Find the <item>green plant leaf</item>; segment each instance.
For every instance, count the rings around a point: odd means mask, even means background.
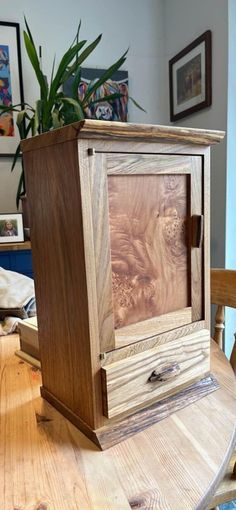
[[[16,150],[14,156],[11,168],[11,172],[13,171],[17,161],[21,154],[21,141],[18,145]]]
[[[24,36],[24,40],[27,53],[31,63],[33,67],[40,87],[41,97],[41,99],[47,99],[48,89],[45,79],[42,72],[40,68],[40,64],[37,53],[35,47],[27,33],[25,31],[23,32]]]
[[[65,97],[60,100],[64,103],[70,104],[69,105],[73,106],[75,112],[77,116],[77,120],[81,120],[84,119],[84,112],[79,102],[73,98]]]
[[[146,113],[148,112],[140,105],[139,104],[135,99],[134,101],[134,98],[130,96],[128,96],[129,100],[131,100],[136,107],[142,111]]]
[[[64,76],[63,79],[63,83],[65,83],[69,77],[77,71],[78,66],[82,66],[81,65],[84,61],[96,47],[99,43],[102,37],[102,34],[101,34],[84,50],[76,60],[72,66],[66,71]]]
[[[52,112],[52,120],[53,128],[56,129],[63,126],[63,120],[60,116],[60,111],[56,109]]]
[[[104,83],[122,66],[126,59],[126,57],[128,50],[116,61],[116,62],[105,71],[99,80],[95,83],[88,89],[82,102],[83,105],[88,103],[88,100],[95,91]]]
[[[62,58],[59,65],[55,76],[52,82],[52,84],[50,88],[49,96],[49,100],[51,100],[54,98],[57,91],[64,81],[63,78],[65,74],[67,68],[71,62],[74,58],[77,52],[83,47],[86,42],[87,41],[82,41],[77,44],[68,50],[67,51]]]
[[[30,38],[32,45],[33,43],[34,49],[35,47],[35,46],[33,38],[29,27],[25,16],[24,15],[24,19],[25,23],[29,38]]]
[[[22,170],[21,172],[17,189],[16,197],[16,201],[17,209],[19,208],[20,196],[21,198],[22,194],[25,194],[25,187],[24,170],[22,166]]]
[[[74,78],[72,86],[72,96],[76,101],[78,98],[78,87],[81,80],[81,68],[79,67]]]

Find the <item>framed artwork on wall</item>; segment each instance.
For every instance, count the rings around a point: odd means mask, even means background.
[[[92,96],[90,103],[86,110],[86,117],[91,119],[115,121],[127,122],[128,118],[128,72],[118,70],[113,74],[112,78],[108,80],[99,87]],[[78,96],[81,101],[83,100],[87,90],[91,86],[102,77],[106,70],[105,69],[89,68],[81,68],[81,78],[78,89]],[[72,97],[72,92],[73,76],[72,75],[63,86],[63,90],[67,97]],[[106,96],[117,93],[125,94],[124,96],[110,101],[106,101]],[[99,102],[93,104],[93,101],[99,99]]]
[[[22,72],[20,45],[20,32],[18,23],[13,23],[0,21],[0,105],[8,106],[21,103],[23,102],[23,95]],[[13,155],[15,152],[20,139],[16,123],[16,114],[13,112],[7,112],[0,115],[0,155],[4,156]]]
[[[0,214],[0,244],[9,243],[18,243],[24,241],[24,235],[22,215],[21,213],[8,213],[6,214]]]
[[[212,70],[211,31],[208,30],[186,47],[169,61],[169,76],[170,98],[170,120],[175,121],[185,117],[193,113],[211,105],[212,101]]]

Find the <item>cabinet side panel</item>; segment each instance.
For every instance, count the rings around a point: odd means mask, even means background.
[[[94,427],[94,412],[92,396],[101,390],[94,387],[91,363],[86,280],[81,205],[81,196],[78,163],[77,141],[71,141],[24,154],[27,183],[27,194],[30,206],[32,250],[35,275],[37,310],[39,329],[39,339],[42,365],[43,383],[44,387],[88,424]]]

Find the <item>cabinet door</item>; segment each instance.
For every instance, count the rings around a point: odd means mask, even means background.
[[[200,232],[202,220],[202,165],[200,156],[157,155],[147,154],[97,153],[90,158],[90,180],[93,238],[94,245],[98,318],[101,352],[121,347],[193,322],[203,318],[202,264],[203,258],[200,243]],[[193,240],[193,226],[195,230]]]

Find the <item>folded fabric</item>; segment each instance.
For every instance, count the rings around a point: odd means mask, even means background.
[[[20,319],[16,317],[13,317],[7,316],[4,321],[0,323],[0,336],[2,336],[10,334],[16,331],[17,331],[18,323],[22,321]]]
[[[35,294],[34,283],[33,279],[19,273],[7,270],[1,267],[0,266],[0,309],[21,309],[29,303],[31,299],[35,298]]]

